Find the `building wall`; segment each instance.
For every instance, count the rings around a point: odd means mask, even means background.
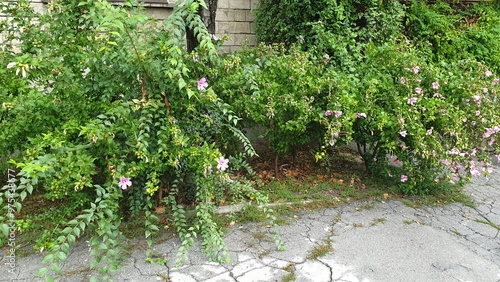
[[[256,9],[259,0],[218,0],[218,8],[216,16],[216,35],[219,37],[227,36],[228,38],[223,46],[224,50],[231,52],[236,50],[246,45],[251,46],[256,44],[256,40],[254,30],[254,22],[255,16],[252,10]]]
[[[251,46],[256,44],[254,29],[254,21],[255,17],[252,11],[257,6],[258,0],[218,0],[218,9],[216,17],[215,33],[217,37],[222,38],[226,37],[226,40],[222,47],[224,51],[230,52],[234,51],[246,45]],[[147,14],[151,17],[161,20],[165,19],[172,13],[176,0],[154,0],[150,3],[145,4]],[[37,12],[45,12],[48,0],[32,0],[31,4]],[[0,15],[0,20],[5,19],[5,15]],[[110,0],[110,2],[119,2],[119,0]],[[0,43],[3,39],[2,35],[0,34]]]

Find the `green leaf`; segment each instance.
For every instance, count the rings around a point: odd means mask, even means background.
[[[64,234],[69,234],[72,230],[72,228],[71,227],[67,227],[61,232]]]
[[[68,242],[70,243],[74,243],[76,239],[74,235],[73,234],[69,234],[68,237]]]
[[[62,261],[66,259],[67,257],[67,255],[63,252],[59,252],[58,251],[57,256],[60,262],[61,261]]]
[[[48,263],[53,261],[54,257],[54,255],[52,254],[48,254],[47,257],[46,255],[42,261],[42,263]]]
[[[187,85],[185,81],[181,76],[178,80],[178,84],[179,90],[181,90],[187,86],[185,85]]]
[[[0,231],[5,235],[3,236],[8,237],[9,233],[9,226],[7,224],[3,223],[1,224],[0,225]]]
[[[51,266],[52,270],[57,274],[60,274],[61,272],[61,268],[59,264],[57,263],[52,263]]]
[[[38,271],[36,276],[39,277],[45,276],[49,269],[46,267],[42,267],[44,268],[39,269],[39,271]]]
[[[66,224],[69,225],[73,226],[78,224],[78,221],[75,219],[74,219],[70,221]]]
[[[74,228],[73,230],[73,234],[74,233],[76,237],[80,237],[80,229],[78,228]]]

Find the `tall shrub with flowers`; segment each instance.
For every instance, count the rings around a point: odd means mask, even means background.
[[[497,109],[498,80],[486,66],[473,60],[468,60],[453,62],[443,62],[437,65],[426,64],[410,44],[404,42],[377,47],[373,45],[367,49],[365,62],[359,70],[358,80],[350,80],[357,85],[357,104],[349,104],[351,109],[347,123],[324,121],[328,126],[327,141],[330,145],[334,145],[339,132],[338,125],[352,123],[352,137],[355,142],[368,170],[380,176],[397,178],[403,191],[407,193],[427,193],[439,190],[443,181],[453,184],[470,177],[490,173],[491,153],[499,154],[499,148],[495,144],[500,121]],[[325,112],[325,119],[331,119],[333,112],[341,113],[336,101],[332,100]],[[339,94],[333,97],[341,97],[345,95]]]
[[[145,215],[146,238],[151,246],[151,235],[159,230],[152,208],[156,204],[166,205],[180,240],[178,263],[182,262],[197,236],[202,238],[201,248],[211,260],[225,261],[229,259],[218,227],[213,218],[216,203],[220,200],[228,202],[251,200],[264,205],[268,199],[254,188],[243,174],[229,177],[231,173],[243,167],[245,156],[255,154],[248,140],[236,127],[239,120],[229,105],[220,100],[202,71],[205,64],[217,58],[218,52],[197,11],[206,4],[200,0],[178,1],[174,12],[162,25],[149,21],[135,2],[125,2],[121,8],[99,0],[49,2],[47,14],[37,14],[29,7],[29,1],[21,1],[1,3],[2,13],[12,17],[0,26],[0,30],[6,37],[0,58],[1,81],[16,81],[0,92],[8,110],[2,112],[1,139],[12,144],[20,140],[24,142],[21,154],[10,162],[18,171],[19,181],[15,196],[17,212],[21,211],[23,200],[35,193],[43,194],[48,199],[61,199],[77,193],[88,196],[77,216],[58,229],[58,237],[44,260],[56,274],[60,272],[59,263],[66,259],[71,243],[85,234],[91,236],[89,243],[94,260],[91,264],[105,279],[116,272],[124,253],[122,236],[119,230],[123,217]],[[14,121],[25,116],[38,116],[31,104],[38,99],[46,103],[46,116],[37,123],[43,125],[33,132],[20,130]],[[184,38],[186,27],[193,29],[200,44],[193,54],[187,54]],[[1,243],[8,234],[7,217],[0,217]],[[239,143],[244,150],[241,154],[229,155],[228,144]],[[186,210],[194,205],[194,219],[187,219]],[[49,268],[42,268],[38,275],[49,275]]]

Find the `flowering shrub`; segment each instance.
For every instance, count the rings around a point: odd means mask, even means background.
[[[500,121],[497,103],[498,80],[487,67],[473,60],[468,60],[451,63],[442,62],[438,65],[425,64],[413,48],[405,43],[377,47],[373,46],[367,50],[365,62],[358,70],[357,79],[351,79],[356,96],[350,100],[346,100],[346,94],[337,93],[326,108],[324,122],[328,127],[326,142],[330,145],[336,144],[342,131],[350,133],[358,148],[367,168],[374,173],[384,177],[398,177],[402,190],[407,193],[427,193],[439,189],[442,182],[456,183],[462,179],[483,174],[488,174],[492,152],[499,152],[495,144]],[[344,102],[338,102],[340,96],[344,98]]]
[[[194,0],[178,1],[175,11],[162,25],[150,22],[140,9],[132,8],[138,3],[126,2],[122,8],[103,1],[50,1],[46,15],[37,14],[29,6],[28,1],[2,2],[1,13],[11,15],[11,20],[2,22],[0,32],[7,38],[0,52],[1,100],[5,101],[2,110],[0,136],[8,157],[12,157],[11,166],[17,169],[16,210],[21,211],[23,200],[37,192],[50,199],[63,199],[75,194],[87,195],[84,210],[53,233],[58,235],[44,260],[55,273],[60,271],[59,263],[66,258],[71,244],[80,236],[88,235],[91,253],[96,259],[90,264],[106,278],[115,272],[124,253],[122,236],[119,230],[123,217],[145,216],[146,237],[151,246],[151,235],[159,230],[156,217],[152,212],[153,205],[166,205],[180,240],[179,264],[198,235],[202,240],[201,248],[211,260],[225,261],[229,258],[221,238],[221,232],[213,219],[215,204],[222,200],[230,203],[250,200],[259,204],[266,204],[267,198],[256,190],[243,173],[229,177],[232,173],[246,166],[243,158],[256,152],[237,126],[238,119],[229,105],[223,102],[213,90],[210,79],[205,78],[204,65],[217,58],[217,50],[200,17],[196,12],[203,1]],[[200,44],[193,54],[187,54],[184,36],[186,27],[194,30]],[[7,217],[0,217],[1,244],[8,234]],[[188,219],[185,210],[194,207],[194,219]],[[236,154],[238,148],[228,144],[240,144],[244,154]],[[50,268],[42,268],[38,274],[47,275]],[[17,157],[11,153],[22,149]],[[26,129],[21,127],[34,123]],[[23,142],[18,148],[14,145]]]

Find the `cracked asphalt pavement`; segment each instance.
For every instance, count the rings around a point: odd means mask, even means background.
[[[144,242],[133,241],[129,256],[113,281],[171,281],[175,282],[216,281],[302,281],[441,281],[471,281],[500,282],[500,173],[498,169],[487,178],[476,179],[464,188],[476,202],[475,208],[456,203],[435,207],[411,207],[397,200],[379,201],[357,201],[335,208],[309,212],[301,212],[286,219],[287,223],[278,228],[287,250],[278,251],[268,228],[261,224],[250,223],[228,227],[225,239],[233,262],[225,264],[210,263],[197,247],[192,248],[189,258],[183,266],[176,268],[175,257],[179,243],[177,238],[168,238],[154,246],[155,252],[167,261],[166,265],[146,262]],[[62,268],[63,275],[56,277],[56,281],[88,281],[91,274],[88,268],[90,258],[87,245],[81,240],[72,250]],[[42,256],[38,253],[17,259],[15,273],[10,274],[6,256],[1,262],[0,281],[43,281],[34,277],[41,265]]]

